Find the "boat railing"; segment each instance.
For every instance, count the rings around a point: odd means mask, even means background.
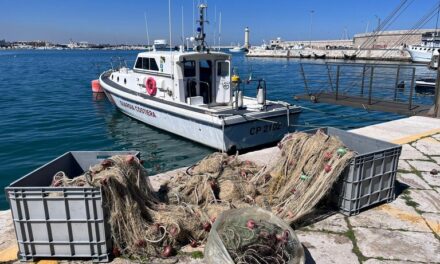
[[[117,71],[122,68],[127,68],[127,63],[125,59],[121,57],[111,57],[110,63],[113,71]]]

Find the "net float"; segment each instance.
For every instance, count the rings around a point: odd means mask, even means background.
[[[331,159],[333,155],[331,154],[333,153],[327,152],[324,154],[324,160],[326,160],[327,161]]]
[[[173,254],[173,250],[172,246],[168,245],[166,247],[165,245],[163,252],[162,251],[162,256],[167,258],[168,257],[172,256]]]
[[[255,228],[256,224],[254,220],[253,219],[249,219],[246,224],[246,227],[251,230]]]
[[[207,222],[203,224],[203,230],[207,232],[209,232],[211,229],[211,223]]]
[[[128,155],[125,159],[126,162],[130,164],[134,161],[134,156],[132,155]]]
[[[337,155],[341,157],[345,155],[347,152],[348,151],[344,148],[338,148],[337,153]]]
[[[327,173],[331,171],[332,169],[331,165],[327,164],[324,166],[324,171]]]

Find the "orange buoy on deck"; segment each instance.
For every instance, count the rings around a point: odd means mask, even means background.
[[[104,92],[99,82],[99,80],[92,80],[91,84],[93,93],[102,93]]]

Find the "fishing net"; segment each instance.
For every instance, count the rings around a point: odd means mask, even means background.
[[[114,156],[92,167],[82,175],[77,177],[59,172],[53,178],[52,186],[60,186],[101,187],[105,197],[104,201],[109,213],[108,221],[114,246],[113,253],[117,256],[122,254],[135,257],[169,257],[180,247],[189,244],[195,246],[205,243],[212,226],[221,213],[231,209],[258,206],[270,211],[290,224],[307,215],[328,192],[353,156],[353,152],[349,151],[338,138],[329,136],[319,129],[315,134],[297,133],[287,135],[280,143],[281,155],[264,167],[259,166],[252,162],[239,160],[238,156],[229,156],[223,153],[213,153],[183,173],[179,174],[170,181],[162,185],[159,192],[153,192],[145,170],[135,156]],[[271,227],[273,232],[280,232],[276,227]]]
[[[221,153],[215,153],[208,156],[186,172],[178,176],[173,182],[167,183],[168,193],[168,202],[172,204],[181,202],[197,204],[208,211],[214,205],[224,204],[224,209],[256,205],[272,211],[290,224],[312,212],[315,207],[330,190],[352,158],[354,153],[346,148],[338,138],[326,134],[321,129],[313,134],[300,132],[287,135],[278,145],[282,154],[263,168],[250,161],[242,161],[236,156],[227,156]],[[216,211],[221,213],[221,208]]]
[[[189,243],[189,237],[194,230],[200,230],[199,223],[192,218],[193,212],[190,207],[169,205],[165,205],[159,201],[149,182],[146,171],[137,158],[130,155],[126,156],[120,155],[111,157],[92,167],[81,176],[70,178],[62,172],[58,172],[53,178],[52,187],[71,187],[75,186],[88,187],[101,187],[105,198],[105,206],[109,212],[108,222],[110,226],[114,255],[126,255],[134,257],[148,256],[152,257],[172,255],[175,247]]]
[[[226,211],[220,216],[214,224],[209,236],[207,244],[205,248],[205,260],[208,264],[221,263],[229,264],[238,263],[250,263],[254,264],[265,263],[284,263],[295,264],[304,263],[304,252],[300,243],[293,230],[282,220],[270,212],[257,207],[249,207],[241,209],[234,209]]]

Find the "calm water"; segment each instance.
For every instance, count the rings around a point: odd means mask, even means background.
[[[130,66],[138,53],[134,51],[0,51],[0,188],[2,189],[15,179],[58,156],[70,150],[139,150],[146,161],[146,167],[152,174],[192,164],[213,150],[181,138],[144,125],[120,113],[107,100],[95,100],[91,94],[90,81],[97,78],[99,72],[109,68],[111,57],[121,57],[127,60]],[[298,84],[301,79],[298,60],[272,59],[247,59],[241,55],[234,55],[233,62],[239,73],[245,76],[252,70],[254,77],[264,77],[268,82],[268,98],[294,102],[292,95],[304,92],[303,87]],[[335,114],[362,116],[363,119],[355,118],[338,118],[305,110],[298,125],[306,124],[325,126],[335,126],[344,128],[357,127],[397,118],[400,116],[382,113],[367,113],[349,108],[329,105],[313,105],[305,101],[299,104]],[[0,191],[0,210],[8,207],[3,191]],[[297,126],[302,129],[306,127]]]

